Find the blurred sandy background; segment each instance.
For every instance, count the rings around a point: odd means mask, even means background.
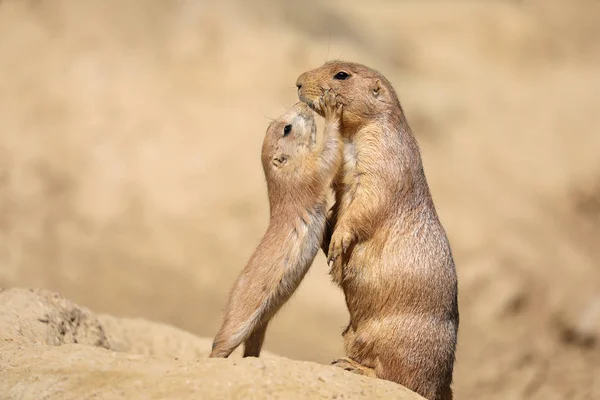
[[[269,221],[266,188],[260,163],[260,148],[269,117],[276,117],[296,101],[295,77],[333,58],[362,62],[383,72],[393,83],[422,149],[426,172],[442,222],[448,231],[459,272],[461,325],[454,387],[458,399],[600,398],[600,72],[600,1],[559,1],[284,1],[116,0],[4,0],[0,2],[0,287],[39,287],[54,290],[95,311],[165,322],[209,338],[218,328],[229,287],[257,244]],[[321,253],[298,292],[276,319],[268,332],[266,349],[294,359],[327,362],[342,354],[341,332],[348,320],[341,292],[330,283]]]

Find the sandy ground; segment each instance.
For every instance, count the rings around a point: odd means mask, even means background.
[[[418,400],[423,398],[392,382],[359,376],[336,367],[286,359],[269,354],[257,359],[236,357],[228,360],[207,358],[211,342],[169,326],[142,320],[122,319],[104,315],[96,315],[53,292],[24,289],[8,289],[0,291],[0,399],[174,399],[221,399],[232,398],[255,399],[340,399],[344,398]]]
[[[299,73],[334,58],[358,61],[377,68],[392,81],[421,146],[425,169],[440,216],[449,234],[458,269],[461,322],[454,388],[458,398],[571,399],[600,399],[600,317],[600,3],[592,0],[564,1],[319,1],[291,2],[195,1],[5,0],[0,3],[0,287],[46,287],[98,312],[162,322],[210,338],[218,327],[229,288],[267,227],[268,207],[259,151],[269,118],[277,116],[296,101],[294,83]],[[325,363],[342,354],[340,333],[348,319],[341,292],[330,283],[323,255],[319,255],[300,290],[275,320],[267,335],[266,349],[292,359]]]

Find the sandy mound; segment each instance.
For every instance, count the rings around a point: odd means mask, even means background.
[[[215,399],[232,398],[278,398],[293,399],[314,398],[417,399],[421,397],[394,383],[358,376],[333,367],[309,362],[301,362],[273,356],[257,359],[206,359],[210,342],[174,328],[141,320],[129,320],[96,315],[57,294],[41,290],[5,289],[0,292],[0,391],[3,399],[57,399],[104,398],[108,399],[191,398]]]

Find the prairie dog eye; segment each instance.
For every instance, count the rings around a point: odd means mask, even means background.
[[[334,75],[334,79],[339,80],[345,80],[349,78],[350,76],[347,72],[343,71],[340,71]]]
[[[292,126],[293,125],[289,124],[285,126],[283,132],[283,137],[284,137],[288,136],[291,132],[292,128]]]

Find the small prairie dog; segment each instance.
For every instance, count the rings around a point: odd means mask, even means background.
[[[343,288],[351,322],[343,333],[347,358],[335,360],[333,364],[353,372],[397,382],[431,400],[449,400],[453,397],[451,386],[459,321],[456,271],[447,235],[439,220],[425,175],[419,149],[392,85],[382,74],[361,64],[338,61],[332,61],[300,75],[296,82],[299,98],[323,116],[318,100],[325,92],[334,92],[343,109],[340,127],[344,143],[343,165],[333,183],[336,199],[328,225],[334,228],[324,238],[323,248],[331,265],[331,276]]]
[[[341,165],[342,147],[339,126],[342,110],[333,93],[325,92],[318,100],[325,120],[323,139],[317,145],[315,115],[306,104],[299,102],[292,109],[269,125],[262,147],[262,163],[267,183],[270,211],[270,221],[266,233],[232,288],[226,307],[224,321],[214,340],[210,357],[227,357],[244,341],[244,356],[259,356],[269,321],[294,292],[310,267],[322,243],[326,220],[328,194],[334,177]]]

